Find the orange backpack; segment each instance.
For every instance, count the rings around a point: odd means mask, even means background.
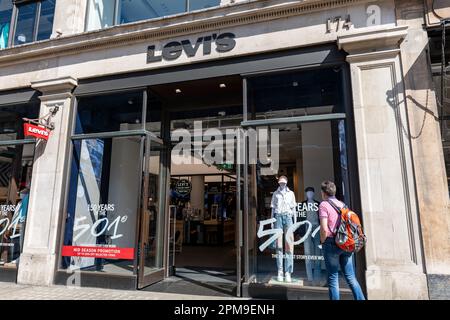
[[[338,212],[339,218],[335,232],[334,231],[336,245],[343,250],[347,252],[356,252],[360,251],[367,241],[367,238],[363,232],[359,217],[356,213],[352,211],[346,206],[339,209],[335,204],[328,200],[331,206]]]

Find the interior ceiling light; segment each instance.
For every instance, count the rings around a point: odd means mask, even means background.
[[[181,93],[181,89],[177,89],[179,88],[175,89],[175,92],[178,93],[176,94]]]
[[[221,88],[226,88],[226,84],[224,83],[222,83],[218,86]]]

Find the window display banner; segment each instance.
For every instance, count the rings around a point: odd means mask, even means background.
[[[27,136],[32,136],[41,139],[48,140],[50,133],[50,131],[46,128],[42,126],[32,124],[28,123],[24,123],[24,135]]]
[[[106,259],[117,259],[134,260],[134,248],[105,247],[99,246],[63,246],[62,251],[62,256],[77,257],[101,258]]]

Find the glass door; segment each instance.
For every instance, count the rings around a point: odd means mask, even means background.
[[[161,140],[148,132],[145,146],[145,150],[143,168],[143,178],[142,201],[140,225],[139,258],[139,274],[138,287],[142,288],[163,279],[165,267],[164,256],[165,223],[166,193],[166,150]]]

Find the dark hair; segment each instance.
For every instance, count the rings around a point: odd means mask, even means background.
[[[321,190],[328,196],[335,196],[336,192],[336,186],[333,181],[326,180],[321,183]]]
[[[312,187],[308,187],[305,189],[305,193],[306,192],[310,191],[315,192],[315,189]]]

